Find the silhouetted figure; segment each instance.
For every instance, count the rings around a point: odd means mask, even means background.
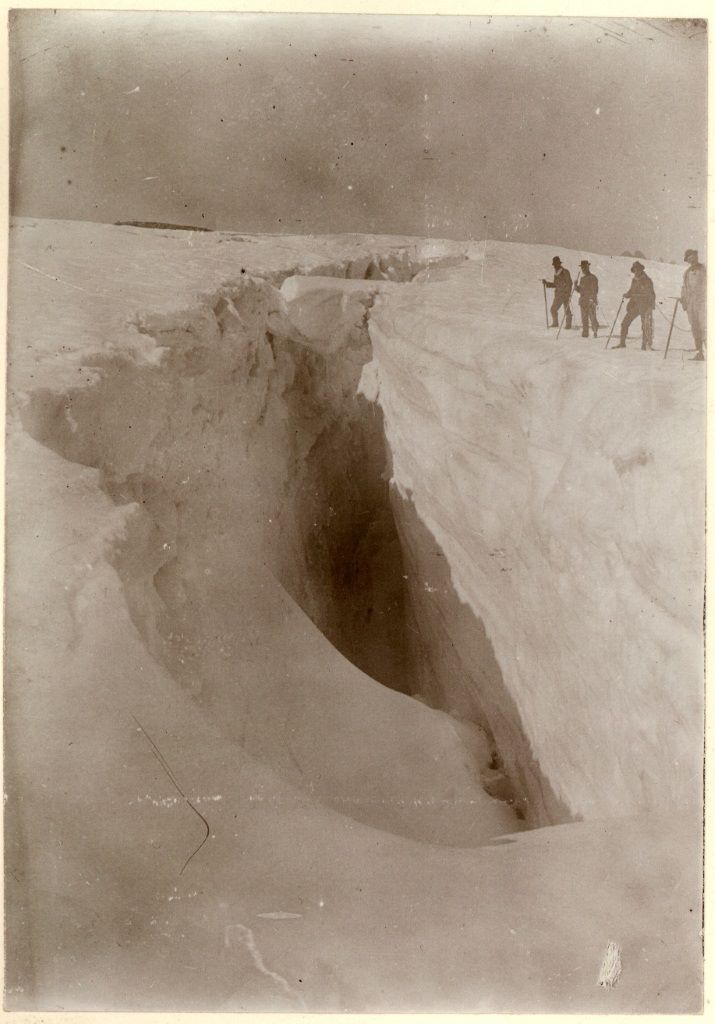
[[[582,337],[589,337],[589,325],[593,330],[593,334],[596,338],[599,327],[597,318],[598,278],[590,270],[590,262],[583,259],[580,264],[581,275],[574,287],[579,294],[579,306],[581,311],[582,331]]]
[[[706,267],[698,261],[698,254],[696,250],[689,249],[685,252],[684,259],[689,266],[684,275],[681,293],[681,303],[687,315],[695,342],[696,350],[695,360],[703,360],[706,340],[706,323],[707,301]]]
[[[642,323],[642,350],[653,349],[653,311],[655,307],[655,294],[653,282],[645,272],[645,267],[637,260],[630,268],[633,278],[630,289],[622,296],[629,299],[626,309],[626,313],[620,327],[620,343],[613,348],[617,349],[625,348],[628,330],[632,322],[640,315]]]
[[[558,327],[558,313],[562,306],[565,308],[565,329],[570,329],[572,325],[572,313],[570,305],[570,300],[572,289],[572,279],[568,270],[562,266],[560,258],[556,256],[551,260],[554,268],[554,278],[553,282],[541,279],[546,287],[555,289],[555,296],[550,309],[552,320],[551,327]]]

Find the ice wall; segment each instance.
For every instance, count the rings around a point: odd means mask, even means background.
[[[542,312],[540,277],[550,250],[492,243],[486,261],[379,298],[369,319],[375,361],[365,372],[362,389],[380,402],[393,464],[397,515],[410,575],[412,613],[428,638],[420,686],[436,704],[490,723],[503,761],[526,795],[527,818],[540,822],[630,814],[699,803],[702,766],[704,503],[704,374],[685,355],[691,339],[677,332],[667,361],[662,358],[668,322],[656,312],[656,353],[641,352],[637,336],[626,351],[604,351],[609,326],[596,341],[565,330],[558,341],[533,323]],[[601,318],[610,325],[628,276],[628,261],[590,257],[601,282]],[[679,277],[677,269],[649,267],[663,310],[670,312]]]

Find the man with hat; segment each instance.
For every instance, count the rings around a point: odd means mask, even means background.
[[[543,283],[546,287],[555,289],[555,296],[550,308],[552,319],[551,327],[558,327],[558,312],[563,305],[565,312],[565,329],[570,329],[572,325],[572,313],[570,305],[570,300],[572,289],[572,279],[568,270],[562,266],[560,258],[556,255],[552,260],[552,265],[554,269],[554,279],[552,283],[542,278]]]
[[[641,316],[642,328],[642,350],[653,349],[653,311],[655,307],[655,293],[653,283],[640,262],[636,260],[630,268],[631,272],[634,276],[630,289],[622,296],[629,299],[626,309],[626,314],[621,324],[620,333],[620,343],[613,347],[617,349],[626,347],[626,339],[630,325],[637,317]]]
[[[589,324],[593,329],[594,338],[599,328],[597,316],[598,278],[590,272],[590,262],[583,259],[580,263],[581,274],[574,287],[579,293],[579,304],[581,312],[582,328],[582,337],[589,338]]]
[[[696,250],[689,249],[685,252],[684,259],[689,265],[684,274],[681,296],[681,303],[687,315],[696,345],[696,355],[692,358],[702,361],[704,357],[704,350],[706,334],[706,316],[707,302],[706,267],[698,261],[698,254]]]

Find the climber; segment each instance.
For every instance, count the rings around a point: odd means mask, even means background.
[[[653,311],[655,307],[655,293],[653,283],[640,262],[636,260],[630,268],[631,272],[634,276],[630,288],[622,297],[628,299],[625,315],[621,324],[620,333],[620,343],[613,348],[618,349],[625,348],[628,329],[633,321],[640,316],[642,324],[642,350],[653,350]]]
[[[696,353],[693,359],[702,361],[704,357],[704,349],[706,341],[706,318],[707,300],[706,267],[698,261],[698,254],[696,250],[689,249],[685,252],[684,259],[689,266],[684,275],[681,293],[681,304],[687,315],[694,338],[696,349]]]
[[[582,329],[582,337],[589,338],[589,324],[593,329],[593,334],[596,338],[599,327],[597,316],[598,279],[590,270],[590,262],[583,259],[580,264],[581,274],[574,287],[579,293],[579,306],[581,311]]]
[[[570,305],[570,300],[572,289],[572,279],[568,270],[562,266],[560,258],[556,255],[552,260],[552,265],[554,269],[554,278],[553,282],[541,279],[546,288],[555,288],[555,296],[550,309],[552,320],[551,327],[558,327],[558,312],[563,305],[565,312],[565,329],[570,329],[572,325],[572,313]]]

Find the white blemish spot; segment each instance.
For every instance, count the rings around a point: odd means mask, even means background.
[[[278,920],[282,920],[297,919],[302,917],[302,915],[296,913],[277,911],[279,912],[269,912],[256,914],[256,916],[263,919]]]
[[[69,406],[65,407],[65,417],[68,424],[72,433],[76,433],[78,429],[79,425],[76,419],[75,419]]]
[[[598,984],[607,989],[611,989],[617,984],[622,972],[622,963],[620,947],[614,942],[609,942],[601,966],[598,979]]]
[[[297,999],[302,1004],[302,997],[289,984],[285,978],[266,967],[261,954],[256,945],[255,938],[251,929],[237,922],[237,924],[226,925],[224,932],[224,945],[227,949],[232,947],[232,933],[236,933],[240,944],[244,946],[250,955],[254,965],[259,972],[273,980],[275,984],[290,996]]]

